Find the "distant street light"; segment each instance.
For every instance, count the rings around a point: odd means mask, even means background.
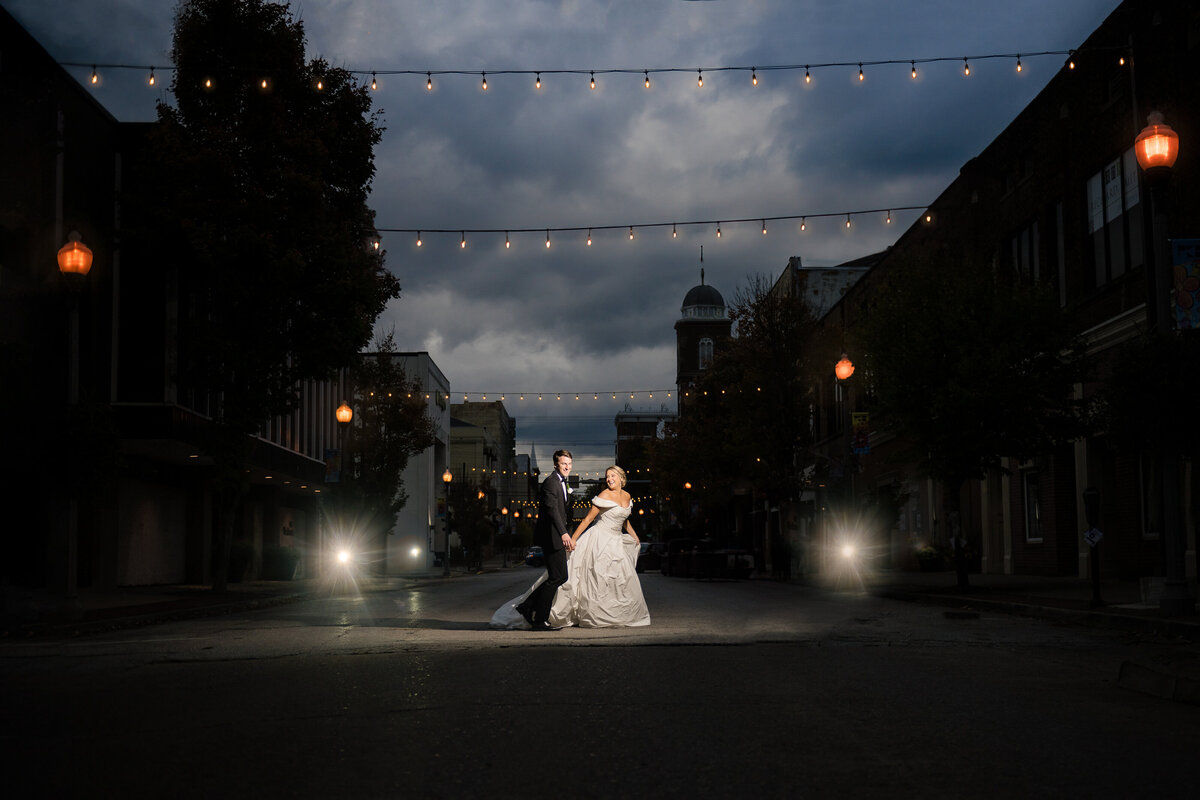
[[[835,375],[840,380],[845,380],[852,376],[856,368],[844,351],[841,358],[835,365]]]
[[[443,577],[449,577],[450,573],[449,566],[449,522],[450,518],[449,499],[449,487],[453,477],[451,472],[447,466],[441,478],[445,487],[445,492],[446,512],[444,522]]]

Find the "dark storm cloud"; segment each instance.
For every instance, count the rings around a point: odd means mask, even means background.
[[[671,388],[675,373],[674,325],[684,293],[699,281],[701,244],[707,281],[731,300],[750,274],[777,275],[792,255],[811,265],[833,264],[884,249],[917,217],[916,211],[857,218],[850,232],[839,219],[772,222],[765,237],[757,224],[711,226],[638,229],[631,244],[626,230],[594,231],[590,249],[584,232],[551,232],[552,248],[545,249],[545,227],[620,225],[839,212],[929,203],[1009,123],[1061,66],[1062,57],[1026,57],[1019,77],[1010,59],[972,61],[972,77],[963,78],[961,62],[918,64],[919,80],[910,79],[908,59],[1073,49],[1113,10],[1117,0],[1021,0],[999,3],[778,0],[619,0],[392,2],[309,0],[292,6],[304,22],[310,54],[353,69],[382,71],[375,99],[386,123],[371,200],[381,228],[538,228],[534,233],[511,233],[508,251],[502,234],[470,234],[464,251],[456,234],[426,234],[419,249],[412,234],[383,234],[389,265],[405,292],[385,313],[378,327],[395,330],[400,348],[429,351],[457,391],[563,391],[564,400],[505,400],[518,422],[518,439],[539,441],[538,459],[547,464],[554,444],[576,445],[578,467],[599,470],[611,457],[612,415],[626,404],[657,407],[664,397],[611,398],[611,390]],[[55,57],[63,61],[166,64],[174,5],[157,0],[2,0]],[[95,96],[121,120],[153,120],[155,100],[169,100],[163,77],[152,91],[140,72],[106,71]],[[760,69],[756,88],[747,72],[706,71],[704,89],[696,87],[696,67],[793,65],[884,60],[906,63],[863,67],[867,80],[858,83],[856,66],[813,69],[810,85],[799,71]],[[588,90],[588,75],[552,73],[553,69],[637,69],[635,74],[597,73],[597,90]],[[386,75],[390,68],[434,71],[435,91],[425,91],[425,75]],[[500,74],[503,69],[544,70],[540,92],[528,74]],[[682,73],[651,73],[652,89],[644,89],[641,69],[674,68]],[[608,400],[573,400],[576,392],[609,391]],[[476,71],[469,75],[437,75],[450,69]]]

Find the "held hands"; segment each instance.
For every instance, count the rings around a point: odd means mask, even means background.
[[[575,542],[570,535],[564,533],[562,536],[563,545],[568,552],[575,550]]]

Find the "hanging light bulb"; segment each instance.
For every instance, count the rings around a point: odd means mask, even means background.
[[[645,76],[644,85],[646,89],[651,89],[651,82],[648,74],[648,70],[645,70],[644,73]]]
[[[148,85],[153,87],[156,83],[156,79],[153,66],[150,69],[148,80]]]
[[[372,242],[373,249],[378,250],[380,247],[380,240],[377,239]]]
[[[551,242],[549,232],[547,229],[546,234],[546,240],[545,245],[548,250],[551,246]]]
[[[269,88],[269,84],[268,79],[264,77],[260,82],[260,87],[262,90],[266,90]]]
[[[811,76],[809,70],[809,68],[806,64],[805,71],[805,83],[810,85],[811,81]]]
[[[591,246],[592,242],[591,228],[588,229],[587,239],[586,244],[587,242],[587,246]]]
[[[765,235],[767,234],[767,228],[765,222],[765,218],[762,222],[762,234]]]
[[[465,249],[466,245],[465,238],[465,231],[461,232],[460,249]]]
[[[324,87],[323,79],[318,79],[316,86],[317,90],[319,91],[323,91]]]
[[[1017,54],[1016,65],[1016,72],[1020,73],[1023,69],[1021,59],[1019,54]]]
[[[756,68],[752,68],[752,85],[757,87],[758,81],[756,73]]]
[[[378,88],[376,73],[372,72],[372,78],[371,87],[372,91],[376,91]]]
[[[861,63],[859,63],[859,67],[858,78],[860,82],[864,81],[865,77]]]
[[[800,224],[800,229],[802,232],[806,230],[806,218],[802,217],[801,226]]]
[[[211,89],[213,85],[212,78],[205,78],[204,85],[205,89]]]
[[[918,76],[917,70],[915,66],[915,60],[910,62],[911,66],[911,78],[915,80]]]
[[[887,212],[886,221],[885,219],[886,224],[891,224],[892,220],[890,210]]]
[[[932,219],[932,215],[929,213],[927,213],[924,218],[926,223],[931,223]]]
[[[423,244],[420,231],[417,232],[416,245],[420,248]]]
[[[482,86],[482,91],[487,91],[488,87],[486,79],[486,72],[481,73],[482,79],[481,88]]]
[[[590,71],[590,87],[593,91],[596,87],[596,83],[594,77],[594,71]]]
[[[99,78],[96,66],[94,66],[90,77],[90,83],[93,85],[97,85],[99,81]]]
[[[677,232],[676,225],[677,224],[673,223],[672,230],[672,236],[673,238],[677,238]]]
[[[702,88],[704,83],[703,80],[702,71],[698,69],[698,88]]]
[[[964,77],[969,77],[970,73],[970,68],[968,60],[964,56]]]
[[[1126,60],[1124,56],[1120,56],[1118,62],[1119,66],[1124,66],[1126,62]]]
[[[432,79],[431,77],[431,73],[427,72],[427,86],[426,84],[427,91],[432,91],[433,87]]]
[[[540,72],[536,73],[535,88],[536,89],[540,90],[542,87],[540,76]]]
[[[716,236],[717,238],[721,238],[721,233],[720,222],[718,222],[716,230]]]
[[[506,249],[510,249],[510,244],[509,233],[507,230],[505,233],[505,245]]]
[[[634,238],[634,231],[632,226],[630,226],[629,231],[629,239],[632,241]]]
[[[848,229],[852,228],[851,227],[851,219],[849,214],[847,214],[845,226]]]

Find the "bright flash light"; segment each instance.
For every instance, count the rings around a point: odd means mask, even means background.
[[[415,558],[420,556],[421,552],[420,548],[414,546],[410,551],[410,554]]]
[[[349,562],[351,555],[348,550],[342,549],[337,554],[337,558],[338,562],[344,564]]]
[[[849,559],[854,557],[856,551],[854,546],[850,544],[845,544],[841,549],[841,553],[843,557]]]

